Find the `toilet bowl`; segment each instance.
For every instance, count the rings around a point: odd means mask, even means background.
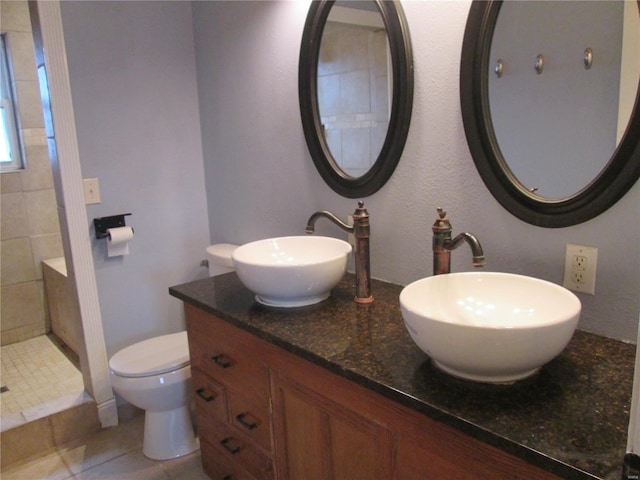
[[[109,361],[110,376],[113,389],[123,398],[133,405],[145,410],[143,454],[150,458],[160,460],[180,457],[198,449],[199,445],[194,433],[190,410],[192,395],[190,363],[187,333],[183,332],[165,335],[148,339],[129,346],[116,353]],[[231,254],[238,245],[226,244],[217,244],[207,248],[210,277],[233,271]]]
[[[121,350],[112,357],[109,362],[111,380],[113,389],[129,402],[145,411],[143,454],[149,458],[161,460],[180,457],[197,449],[198,443],[195,437],[190,414],[191,386],[191,377],[187,336],[186,331],[156,337],[136,343]]]

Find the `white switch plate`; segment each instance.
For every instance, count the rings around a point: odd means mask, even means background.
[[[100,191],[98,178],[88,178],[83,180],[83,185],[85,204],[96,204],[101,203],[100,195]]]
[[[594,295],[595,291],[596,272],[598,251],[597,247],[567,244],[566,249],[563,284],[567,288],[574,291]]]

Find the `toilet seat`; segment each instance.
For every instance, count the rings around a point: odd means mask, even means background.
[[[177,333],[159,336],[136,343],[121,350],[110,359],[109,366],[114,374],[123,377],[148,377],[174,371],[189,365],[189,350],[186,331]]]

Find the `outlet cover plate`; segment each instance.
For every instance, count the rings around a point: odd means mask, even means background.
[[[100,195],[100,191],[98,178],[87,178],[83,180],[83,187],[85,203],[86,205],[91,204],[97,204],[101,203]]]
[[[596,272],[598,251],[598,247],[585,246],[581,245],[567,244],[566,249],[564,271],[563,286],[573,291],[595,295],[595,290]]]

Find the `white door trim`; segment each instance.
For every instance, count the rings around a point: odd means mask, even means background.
[[[57,198],[65,254],[69,275],[74,277],[82,323],[83,335],[79,355],[86,390],[96,402],[101,425],[105,427],[117,425],[118,421],[116,404],[109,376],[108,366],[91,245],[90,227],[84,202],[81,167],[65,45],[59,0],[38,0],[37,5],[42,45],[45,53],[44,62],[48,84],[51,114],[56,136],[49,138],[47,133]]]

